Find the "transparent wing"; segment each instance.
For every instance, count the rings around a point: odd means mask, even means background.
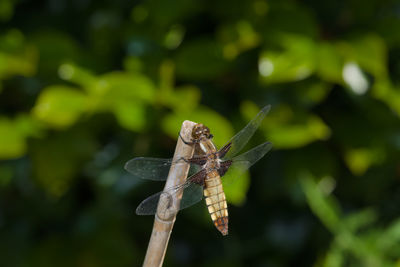
[[[153,215],[156,213],[158,204],[161,194],[166,193],[172,200],[173,196],[183,190],[183,195],[180,204],[179,210],[181,210],[191,206],[200,201],[203,197],[203,186],[197,184],[192,181],[193,179],[198,173],[197,173],[188,178],[188,179],[185,183],[181,184],[157,193],[147,198],[139,204],[136,210],[136,215]]]
[[[167,179],[170,167],[174,164],[185,164],[184,160],[177,160],[174,163],[172,159],[153,158],[143,157],[139,157],[130,160],[126,163],[124,168],[136,178],[151,180],[158,181],[164,181]],[[195,164],[191,164],[189,172],[189,176],[199,171],[201,166],[196,166]]]
[[[240,152],[250,139],[258,128],[263,120],[270,109],[270,105],[267,105],[257,114],[255,118],[251,121],[239,132],[233,137],[231,139],[228,143],[231,142],[232,144],[231,148],[225,156],[227,158],[231,158],[235,156],[236,154]]]
[[[270,151],[272,147],[272,143],[270,142],[266,142],[262,144],[261,144],[242,154],[233,158],[233,161],[236,162],[246,161],[249,162],[250,166],[249,167],[251,166],[264,156],[264,155]]]
[[[134,158],[130,160],[126,163],[124,168],[136,178],[160,181],[166,180],[172,163],[172,159],[151,158],[141,157],[137,157],[139,158]]]
[[[199,171],[193,175],[189,177],[185,183],[172,187],[157,193],[147,198],[139,204],[136,210],[136,214],[141,215],[153,215],[156,213],[159,200],[162,193],[166,193],[169,197],[173,197],[183,189],[183,195],[181,201],[179,210],[189,207],[200,201],[203,197],[203,186],[200,185],[194,182],[199,175]],[[233,179],[237,179],[241,173],[245,171],[266,154],[271,148],[272,144],[268,142],[260,145],[232,159],[232,164],[222,178],[224,185],[229,184]],[[201,169],[201,173],[206,171],[198,166],[191,165],[191,169],[196,170]]]
[[[266,142],[232,159],[232,164],[228,170],[222,178],[223,184],[226,185],[230,184],[234,179],[238,179],[240,175],[247,170],[267,153],[272,149],[272,143]]]

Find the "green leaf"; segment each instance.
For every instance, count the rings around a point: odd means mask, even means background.
[[[288,106],[283,105],[279,106],[273,106],[270,112],[266,117],[261,128],[265,133],[267,139],[273,143],[275,148],[295,148],[304,146],[317,140],[327,140],[330,136],[330,129],[320,118],[312,114],[301,112],[295,112]],[[246,110],[247,118],[249,119],[255,116],[259,109],[250,102],[245,102],[242,110]]]
[[[4,117],[0,117],[0,159],[10,159],[17,158],[22,156],[26,153],[27,147],[25,138],[25,134],[20,130],[15,122],[8,119]]]
[[[308,203],[314,214],[318,216],[320,220],[324,223],[327,228],[334,232],[338,230],[340,226],[340,210],[338,205],[333,197],[326,196],[322,193],[317,184],[314,180],[311,174],[304,172],[300,174],[300,182],[304,192],[307,198]]]
[[[59,66],[58,72],[59,76],[63,79],[77,84],[81,86],[86,89],[91,88],[92,84],[96,81],[96,77],[89,71],[74,64],[69,63],[65,63]],[[90,93],[90,90],[87,91]]]
[[[380,242],[378,244],[380,248],[384,251],[388,250],[394,247],[399,245],[400,239],[400,219],[398,218],[393,222],[385,229],[383,233],[380,233],[379,239],[376,241]]]
[[[160,102],[174,110],[176,113],[185,112],[189,112],[193,110],[198,106],[201,96],[200,90],[194,86],[184,86],[177,88],[173,91],[169,91],[165,93],[158,95],[159,102]],[[184,101],[181,100],[184,99]]]
[[[24,45],[24,37],[20,31],[16,30],[11,30],[0,38],[0,79],[8,78],[9,77],[15,75],[31,76],[35,74],[37,65],[38,57],[38,52],[36,48],[30,45]]]
[[[131,98],[139,100],[148,102],[152,102],[156,94],[155,90],[155,86],[152,80],[144,75],[137,73],[112,72],[106,74],[99,77],[98,86],[102,88],[106,92],[105,97],[127,98]]]
[[[330,83],[318,81],[306,81],[300,86],[296,86],[293,91],[294,95],[298,100],[298,102],[302,103],[303,104],[307,107],[313,106],[325,100],[329,93],[330,93],[333,86]],[[288,89],[291,90],[293,89]]]
[[[376,149],[372,148],[357,148],[355,149],[350,149],[346,152],[345,156],[345,160],[348,166],[354,175],[363,175],[368,169],[371,165],[380,163],[384,161],[385,157],[385,152],[377,148]]]
[[[301,147],[306,145],[317,140],[326,140],[330,135],[330,131],[328,127],[316,116],[311,115],[301,124],[291,124],[281,125],[275,128],[269,129],[267,135],[269,140],[273,143],[276,148],[292,148]]]
[[[368,34],[370,35],[365,35],[353,40],[347,44],[343,43],[339,43],[339,48],[345,56],[347,61],[354,61],[358,63],[361,67],[363,69],[373,75],[377,78],[387,78],[387,49],[384,40],[380,37],[376,35]]]
[[[267,83],[276,83],[296,81],[302,80],[310,76],[315,71],[316,65],[316,58],[315,54],[316,46],[312,40],[306,37],[298,35],[290,35],[286,34],[281,36],[280,37],[280,42],[282,46],[282,51],[266,50],[260,56],[258,65],[259,67],[259,72],[263,81]]]
[[[249,50],[259,45],[261,39],[258,33],[248,21],[243,20],[233,24],[227,24],[220,27],[218,34],[220,39],[223,41],[224,45],[223,51],[225,59],[231,60],[235,58],[240,54],[245,51]],[[264,4],[262,1],[260,5]]]
[[[335,45],[327,42],[323,42],[317,46],[317,68],[316,70],[318,75],[325,81],[339,84],[343,84],[342,71],[344,64],[344,59],[337,50]]]
[[[146,124],[145,109],[144,104],[138,101],[125,101],[121,100],[113,108],[114,113],[120,125],[125,128],[134,131],[139,131],[143,129]]]
[[[87,110],[87,96],[82,92],[75,88],[64,86],[51,86],[44,89],[39,96],[37,101],[33,109],[33,115],[38,119],[48,124],[49,126],[57,128],[65,128],[71,125],[77,121],[83,112]]]
[[[228,175],[233,177],[232,179],[228,178],[230,182],[224,182],[226,181],[225,177],[222,177],[223,187],[228,202],[237,206],[243,205],[246,199],[246,195],[250,186],[250,177],[249,172],[239,173],[241,172],[233,172],[236,170],[229,170],[227,174]]]
[[[355,232],[365,227],[370,226],[377,220],[377,212],[372,209],[363,209],[365,210],[358,211],[348,215],[344,218],[343,222],[347,229],[348,229],[352,232]]]
[[[323,267],[339,267],[343,266],[344,256],[344,254],[342,248],[335,243],[334,242],[331,246],[324,259]],[[315,266],[319,266],[321,265],[317,265]]]
[[[380,79],[375,82],[373,86],[373,93],[374,97],[383,101],[384,102],[392,109],[400,115],[400,92],[399,88],[394,86],[390,80],[386,79]]]

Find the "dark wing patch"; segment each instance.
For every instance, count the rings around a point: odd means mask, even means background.
[[[218,158],[222,159],[230,149],[232,145],[232,142],[230,142],[228,143],[218,151],[218,155],[217,153]]]
[[[218,172],[221,177],[225,175],[225,174],[228,170],[232,163],[232,160],[228,160],[220,163],[220,167],[218,171]]]
[[[208,159],[207,156],[203,156],[205,157],[194,157],[186,160],[187,162],[202,166],[205,165]]]
[[[204,185],[204,181],[207,175],[206,169],[202,169],[202,170],[191,176],[188,180],[189,181],[196,184],[203,186]]]

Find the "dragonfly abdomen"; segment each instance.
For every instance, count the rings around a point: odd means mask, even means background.
[[[226,198],[223,189],[220,176],[217,171],[213,171],[208,173],[205,181],[204,194],[207,207],[216,228],[224,235],[228,235],[228,214]]]

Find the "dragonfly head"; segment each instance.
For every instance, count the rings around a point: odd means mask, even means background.
[[[210,132],[209,128],[206,126],[202,124],[196,124],[193,128],[192,133],[192,137],[194,140],[211,139],[213,136]]]

